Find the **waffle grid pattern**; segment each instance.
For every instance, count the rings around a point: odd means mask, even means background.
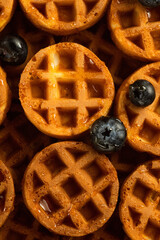
[[[121,87],[117,96],[116,102],[123,101],[123,106],[117,105],[116,110],[119,117],[123,122],[128,130],[128,140],[129,144],[133,146],[137,150],[141,149],[143,151],[149,152],[156,155],[160,155],[159,151],[159,147],[160,127],[159,125],[160,119],[160,76],[159,61],[158,63],[154,63],[147,66],[139,70],[128,79]],[[132,83],[138,79],[143,79],[147,80],[152,83],[156,91],[156,97],[153,103],[149,106],[144,108],[140,108],[133,105],[130,101],[128,97],[128,86]],[[124,89],[122,97],[122,89]],[[122,107],[124,110],[123,112]]]
[[[22,104],[29,118],[33,120],[28,114],[29,109],[26,110],[25,98],[30,105],[36,117],[43,127],[41,130],[46,131],[46,125],[48,125],[49,132],[58,132],[58,134],[66,134],[67,136],[78,134],[87,129],[87,126],[90,126],[95,119],[102,115],[107,113],[110,107],[113,96],[112,95],[114,91],[111,78],[108,72],[107,75],[103,69],[103,68],[98,67],[95,62],[84,53],[84,49],[77,49],[81,46],[75,44],[73,48],[68,47],[64,48],[65,43],[61,43],[55,52],[51,53],[52,49],[46,49],[41,57],[35,56],[33,68],[31,70],[31,74],[26,81],[22,76],[20,86],[20,96]],[[23,86],[23,82],[27,82],[26,90]],[[57,66],[52,66],[57,62]],[[21,96],[24,96],[23,100]]]
[[[42,14],[44,18],[48,19],[52,18],[52,14],[54,11],[54,19],[61,22],[70,22],[74,21],[76,25],[79,25],[81,21],[82,17],[86,17],[90,12],[96,5],[99,1],[100,0],[60,0],[62,1],[56,0],[52,0],[50,1],[46,0],[41,3],[39,1],[33,0],[31,1],[31,5],[35,8]]]
[[[159,42],[160,32],[160,17],[159,15],[160,7],[153,8],[146,8],[136,0],[131,1],[121,0],[120,1],[114,0],[111,5],[110,20],[110,24],[111,28],[115,41],[119,47],[125,49],[126,54],[128,48],[128,54],[138,57],[144,58],[152,60],[160,60],[159,56],[160,52],[160,46]],[[123,47],[120,40],[120,39],[123,39]],[[116,16],[113,21],[112,16]]]
[[[63,38],[63,41],[75,42],[83,45],[88,48],[92,51],[103,61],[104,61],[109,70],[110,71],[114,81],[115,85],[118,87],[123,81],[125,79],[138,68],[142,67],[143,63],[137,60],[131,59],[128,57],[117,48],[115,46],[110,38],[110,34],[106,28],[106,23],[103,22],[107,19],[103,19],[103,21],[100,21],[97,25],[92,28],[88,30],[86,30],[77,34],[72,35]]]
[[[56,227],[52,230],[58,233],[68,235],[83,235],[96,230],[95,228],[97,227],[95,223],[102,224],[108,219],[111,214],[116,203],[115,194],[116,194],[116,181],[111,167],[107,170],[103,166],[104,163],[102,159],[98,159],[98,155],[94,157],[92,150],[88,151],[83,149],[82,145],[77,148],[74,143],[70,142],[53,151],[49,154],[48,152],[46,159],[40,160],[37,162],[35,158],[36,165],[29,168],[25,176],[24,191],[26,201],[32,213],[35,214],[33,209],[37,209],[40,215],[40,221],[46,225],[45,221],[49,215],[52,222]],[[26,188],[28,183],[32,186],[29,192]],[[32,193],[32,200],[27,198]],[[32,179],[26,180],[32,175]]]
[[[77,32],[78,30],[82,30],[91,26],[101,17],[107,6],[109,2],[108,0],[59,0],[45,0],[41,1],[37,0],[31,0],[26,2],[25,0],[21,0],[20,2],[23,9],[26,13],[26,15],[30,18],[32,22],[40,28],[52,33],[60,35],[69,34]]]
[[[123,223],[125,229],[131,238],[140,240],[141,238],[159,239],[160,233],[160,227],[159,223],[160,217],[160,192],[159,188],[160,166],[160,161],[156,160],[140,166],[125,182],[121,192],[121,199],[122,201],[120,207],[120,216]],[[126,222],[128,218],[128,224]]]

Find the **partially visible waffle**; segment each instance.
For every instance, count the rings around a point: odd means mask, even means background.
[[[107,28],[107,24],[105,23],[106,19],[103,19],[96,25],[89,29],[67,37],[63,37],[62,41],[66,41],[79,43],[88,48],[92,51],[103,61],[104,61],[109,70],[110,71],[116,86],[117,87],[132,73],[136,70],[144,65],[144,63],[140,61],[132,59],[119,50],[113,43],[110,37],[110,33]]]
[[[121,200],[119,212],[122,223],[125,231],[132,240],[144,240],[148,239],[153,240],[160,240],[160,160],[154,160],[139,166],[126,180],[121,190]]]
[[[87,131],[94,121],[100,117],[108,113],[114,97],[114,84],[110,73],[104,63],[100,61],[100,59],[88,49],[79,44],[66,42],[57,44],[41,50],[30,60],[22,74],[19,86],[19,93],[22,106],[28,119],[41,131],[48,135],[60,138],[72,138]]]
[[[109,17],[109,23],[113,39],[117,46],[118,47],[127,54],[133,57],[144,60],[156,61],[160,61],[160,16],[159,11],[160,13],[160,7],[150,8],[146,7],[141,4],[139,0],[112,0]]]
[[[10,215],[7,220],[5,224],[0,230],[0,240],[60,240],[59,236],[52,233],[51,233],[41,225],[40,224],[30,213],[25,206],[22,199],[21,195],[17,195],[15,201],[15,206],[14,210]]]
[[[11,101],[11,93],[9,87],[7,83],[6,74],[2,68],[0,66],[0,125],[1,125],[5,118],[8,111],[10,107]]]
[[[23,194],[26,205],[38,221],[50,230],[62,235],[71,236],[82,236],[93,232],[97,230],[105,224],[111,216],[116,206],[118,195],[118,191],[119,185],[116,171],[106,156],[99,154],[89,146],[80,142],[71,142],[61,142],[53,144],[44,149],[34,157],[32,161],[29,165],[25,173],[23,181]]]
[[[40,2],[36,0],[20,0],[21,6],[26,15],[32,22],[36,26],[41,29],[57,35],[65,35],[74,33],[86,29],[91,26],[95,24],[101,17],[103,15],[106,8],[110,0],[61,0],[63,1],[55,0],[44,0]]]
[[[55,43],[54,39],[52,35],[44,32],[34,27],[24,16],[22,12],[17,10],[12,20],[5,29],[1,32],[0,36],[2,37],[6,35],[7,34],[16,34],[20,36],[26,41],[28,48],[28,54],[26,59],[24,63],[20,65],[16,66],[9,65],[3,64],[8,76],[12,77],[10,78],[17,77],[17,75],[20,79],[20,76],[19,76],[29,61],[33,56],[35,54],[41,49],[46,47]]]
[[[118,152],[114,152],[116,153],[111,154],[109,158],[115,168],[120,174],[122,173],[128,174],[132,171],[133,171],[135,167],[145,162],[146,161],[151,159],[151,157],[149,154],[142,152],[138,152],[136,151],[128,145],[127,144]]]
[[[11,211],[13,210],[14,198],[15,197],[14,188],[13,180],[10,172],[9,171],[9,170],[1,160],[0,161],[0,227],[3,225]]]
[[[16,0],[0,0],[0,33],[8,23],[10,20],[14,12],[16,5]]]
[[[10,170],[12,174],[16,188],[19,191],[21,187],[21,180],[25,169],[27,165],[34,155],[43,148],[53,142],[50,138],[44,135],[35,128],[27,119],[23,113],[23,110],[19,104],[12,103],[11,109],[6,118],[4,122],[0,128],[0,158],[6,165]]]
[[[124,124],[127,129],[127,141],[135,150],[145,152],[151,153],[151,154],[160,156],[160,62],[156,62],[145,66],[137,71],[133,74],[127,79],[122,84],[119,89],[116,97],[115,106],[116,114],[118,117]],[[155,89],[156,95],[155,99],[152,104],[146,107],[137,107],[130,101],[129,96],[129,85],[134,83],[137,79],[143,79],[149,81],[153,85]]]

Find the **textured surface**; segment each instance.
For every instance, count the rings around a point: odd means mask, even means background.
[[[36,220],[34,218],[27,209],[20,194],[18,194],[15,199],[15,206],[14,210],[10,215],[7,220],[5,224],[0,230],[0,240],[50,240],[60,240],[60,237],[52,233],[51,233],[46,229]]]
[[[116,206],[118,194],[118,181],[116,171],[108,159],[105,155],[101,155],[84,143],[76,142],[60,142],[49,146],[36,155],[26,170],[23,183],[23,195],[28,208],[37,219],[45,226],[49,229],[59,234],[71,236],[80,236],[85,235],[97,230],[104,225],[111,216]]]
[[[20,85],[20,100],[26,114],[29,119],[38,129],[47,134],[59,138],[69,137],[71,138],[84,132],[90,127],[93,122],[101,116],[107,114],[111,106],[114,95],[114,86],[112,78],[105,64],[98,59],[90,50],[78,44],[72,43],[61,43],[56,45],[46,48],[38,52],[31,60],[26,67],[21,76]]]
[[[159,180],[160,176],[160,160],[154,160],[138,167],[126,180],[121,190],[120,216],[122,222],[124,227],[124,229],[129,236],[133,240],[144,240],[148,239],[153,240],[159,240],[160,238],[160,184]]]
[[[14,200],[14,186],[12,177],[8,169],[2,161],[0,159],[0,227],[3,225],[11,211],[13,210]]]
[[[113,39],[117,46],[127,54],[134,57],[141,59],[153,60],[154,61],[160,60],[160,16],[159,11],[160,13],[160,7],[152,8],[148,8],[144,6],[137,0],[113,0],[111,4],[109,19],[109,23]]]
[[[16,0],[0,0],[0,30],[1,32],[10,20],[14,12],[14,11],[16,4]]]
[[[115,107],[117,115],[124,124],[127,129],[127,139],[129,143],[135,150],[152,153],[152,154],[160,156],[160,143],[159,139],[160,135],[160,62],[150,64],[140,69],[128,78],[121,86],[117,94],[116,98]],[[137,107],[130,102],[128,95],[129,89],[129,85],[136,81],[138,79],[143,79],[149,81],[154,86],[156,93],[156,97],[153,103],[147,107]]]
[[[87,30],[80,32],[76,34],[65,37],[61,40],[65,41],[74,42],[81,44],[86,47],[88,48],[96,54],[106,65],[111,73],[112,76],[116,87],[119,87],[122,82],[131,74],[136,70],[144,65],[144,63],[142,62],[129,57],[126,55],[115,46],[110,37],[110,33],[107,28],[106,18],[105,18],[91,28]]]
[[[103,14],[110,0],[45,0],[41,1],[37,0],[20,0],[21,5],[28,18],[38,27],[42,29],[58,35],[62,35],[74,33],[87,28],[95,24]]]

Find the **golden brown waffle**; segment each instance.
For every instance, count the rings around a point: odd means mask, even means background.
[[[15,207],[13,212],[12,212],[2,228],[0,230],[0,240],[60,240],[59,236],[52,233],[51,233],[41,225],[39,223],[30,213],[25,206],[22,199],[21,195],[17,195],[15,201]]]
[[[112,0],[109,17],[109,23],[113,39],[117,46],[124,52],[132,57],[137,57],[135,58],[147,60],[156,61],[160,60],[160,16],[159,11],[160,13],[160,7],[152,8],[148,8],[144,6],[137,0]]]
[[[104,12],[110,0],[60,0],[62,1],[56,0],[45,0],[41,1],[33,0],[20,0],[21,6],[26,15],[32,22],[36,26],[41,29],[57,35],[65,35],[74,33],[88,28],[96,23],[100,19]]]
[[[128,235],[132,240],[159,240],[160,238],[160,178],[160,160],[154,160],[138,167],[128,178],[125,182],[121,190],[120,216],[124,229]]]
[[[8,111],[10,107],[11,99],[11,93],[9,87],[7,83],[6,76],[6,74],[0,66],[0,126],[1,124],[5,118]]]
[[[89,146],[80,142],[60,142],[51,145],[37,154],[29,165],[25,173],[23,183],[23,194],[26,205],[38,221],[47,228],[59,234],[70,236],[82,236],[95,231],[104,225],[108,220],[114,211],[117,201],[119,186],[116,171],[106,156],[99,154]]]
[[[24,171],[27,165],[34,155],[43,148],[53,142],[50,138],[44,135],[37,130],[27,119],[23,113],[23,109],[17,104],[13,104],[10,111],[7,116],[6,119],[0,128],[0,158],[6,165],[10,170],[12,174],[16,188],[16,190],[20,190],[21,186],[21,180],[23,176]]]
[[[14,186],[12,177],[8,169],[2,161],[0,159],[0,227],[3,225],[11,211],[13,210],[14,198],[15,195],[14,190]]]
[[[10,20],[14,12],[16,5],[16,0],[0,0],[0,32],[1,32]]]
[[[126,80],[123,83],[119,89],[117,94],[115,103],[116,113],[118,117],[124,124],[127,129],[127,138],[128,142],[135,150],[140,151],[151,153],[160,156],[160,104],[159,100],[160,94],[160,62],[150,64],[140,69],[132,75]],[[147,107],[137,107],[132,104],[128,96],[129,89],[129,85],[134,83],[137,79],[143,79],[149,81],[154,86],[156,93],[156,97],[153,103]]]
[[[21,76],[19,88],[19,92],[21,103],[28,118],[38,129],[48,135],[60,138],[71,138],[88,130],[92,123],[101,116],[108,113],[114,97],[114,86],[112,78],[105,64],[98,59],[90,50],[78,44],[72,43],[60,43],[44,49],[38,52],[27,65]]]
[[[16,11],[16,12],[11,22],[1,33],[1,37],[5,36],[7,34],[17,34],[23,38],[26,42],[28,47],[28,54],[25,62],[22,64],[18,66],[11,66],[4,64],[4,68],[9,76],[13,78],[13,77],[17,76],[20,78],[19,74],[22,72],[26,65],[35,53],[37,53],[39,50],[55,43],[53,36],[40,30],[35,28],[23,15],[21,11]]]
[[[83,45],[88,48],[92,51],[103,61],[104,61],[109,70],[110,71],[116,86],[117,87],[122,83],[124,79],[125,79],[136,70],[144,65],[144,63],[140,61],[136,60],[133,59],[129,57],[122,52],[115,46],[110,38],[110,34],[107,28],[106,24],[104,20],[99,22],[96,26],[87,30],[80,32],[77,34],[72,35],[63,38],[64,41],[75,42]]]

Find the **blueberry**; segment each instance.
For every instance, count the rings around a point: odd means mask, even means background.
[[[155,7],[160,6],[160,0],[139,0],[139,2],[143,5],[147,7]]]
[[[155,90],[153,86],[150,82],[146,80],[141,79],[136,81],[131,85],[129,87],[129,96],[130,100],[134,105],[142,107],[145,107],[149,105],[154,101],[155,97]]]
[[[94,122],[90,130],[90,136],[93,147],[98,151],[104,153],[109,153],[117,151],[121,149],[125,142],[126,137],[127,133],[125,128],[123,124],[120,120],[113,117],[102,117],[100,118]]]
[[[27,57],[28,52],[28,48],[26,43],[24,40],[24,39],[17,35],[13,35],[9,34],[11,35],[7,35],[0,39],[0,60],[5,63],[12,65],[20,65],[24,63]]]

